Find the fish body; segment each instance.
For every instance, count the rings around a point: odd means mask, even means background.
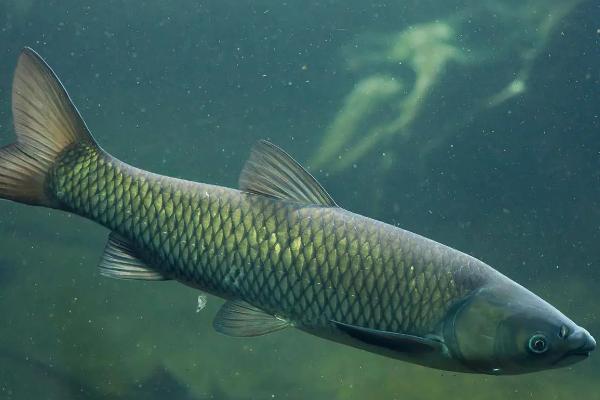
[[[48,182],[48,191],[60,202],[60,208],[99,222],[128,242],[160,274],[225,298],[241,299],[308,329],[322,329],[332,320],[383,330],[422,334],[431,332],[440,321],[449,304],[473,290],[497,273],[478,260],[458,251],[402,229],[334,207],[308,205],[222,187],[170,178],[138,170],[93,149],[72,148],[58,159]]]
[[[240,178],[240,190],[166,177],[132,167],[109,155],[97,145],[55,74],[35,52],[26,48],[19,59],[13,87],[13,109],[18,142],[0,150],[0,196],[13,200],[68,211],[100,223],[112,231],[99,267],[104,276],[126,279],[159,280],[172,279],[229,300],[215,317],[215,329],[231,336],[256,336],[292,326],[322,337],[422,365],[455,371],[489,373],[521,373],[568,364],[585,357],[596,345],[589,334],[549,304],[479,260],[457,250],[405,230],[341,209],[313,177],[284,151],[265,141],[255,146]]]

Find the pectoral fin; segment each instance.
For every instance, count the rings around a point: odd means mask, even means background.
[[[240,337],[258,336],[277,331],[289,326],[289,322],[285,320],[272,315],[268,314],[261,310],[246,302],[237,300],[233,300],[225,303],[218,312],[213,323],[214,328],[219,332],[226,335]]]
[[[435,352],[440,351],[444,351],[444,347],[443,343],[437,340],[433,339],[410,335],[378,330],[351,325],[335,321],[331,321],[336,327],[353,338],[369,345],[386,348],[398,352],[415,354]]]
[[[109,236],[107,244],[99,266],[100,274],[108,277],[121,279],[144,280],[168,280],[169,278],[164,276],[159,272],[148,266],[137,256],[135,251],[128,242],[117,234],[113,232]]]

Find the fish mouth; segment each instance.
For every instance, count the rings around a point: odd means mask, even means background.
[[[596,346],[596,342],[595,340],[591,335],[587,334],[586,340],[584,344],[581,346],[573,350],[566,354],[584,356],[586,357],[590,355],[591,352],[595,350]]]
[[[580,348],[570,351],[565,354],[553,363],[556,367],[560,367],[573,364],[583,360],[589,357],[593,349],[587,348],[589,347],[585,345]]]
[[[591,353],[591,351],[589,350],[575,350],[577,351],[570,352],[565,355],[568,357],[576,356],[583,357],[589,357]]]
[[[573,344],[584,342],[578,347],[576,347],[566,353],[553,364],[558,366],[569,365],[587,358],[596,347],[596,341],[585,329],[581,329],[570,336]]]

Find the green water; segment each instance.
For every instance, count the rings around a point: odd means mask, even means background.
[[[46,58],[60,76],[98,141],[112,154],[143,169],[188,179],[234,187],[252,142],[264,137],[283,147],[306,165],[344,208],[409,229],[479,257],[549,301],[598,338],[600,331],[597,307],[600,268],[600,8],[595,1],[559,0],[396,1],[370,2],[353,0],[259,1],[223,0],[199,1],[84,1],[0,0],[0,130],[3,145],[14,140],[10,109],[10,83],[17,56],[22,46],[31,46]],[[96,269],[108,231],[90,222],[61,212],[2,202],[0,213],[0,399],[446,399],[600,399],[599,354],[568,368],[512,377],[458,374],[423,368],[328,342],[290,329],[258,338],[236,339],[216,334],[210,324],[222,300],[209,296],[206,308],[196,313],[198,291],[173,282],[123,282],[100,277]]]

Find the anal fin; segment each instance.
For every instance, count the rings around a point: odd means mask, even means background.
[[[121,279],[142,280],[166,280],[170,279],[159,272],[147,266],[143,261],[138,258],[135,251],[126,240],[116,233],[112,232],[109,236],[99,267],[101,275],[113,278]]]
[[[214,328],[220,333],[231,336],[241,337],[258,336],[277,331],[285,328],[291,324],[288,321],[266,313],[260,309],[246,302],[238,300],[232,300],[225,303],[218,312],[213,323]]]

